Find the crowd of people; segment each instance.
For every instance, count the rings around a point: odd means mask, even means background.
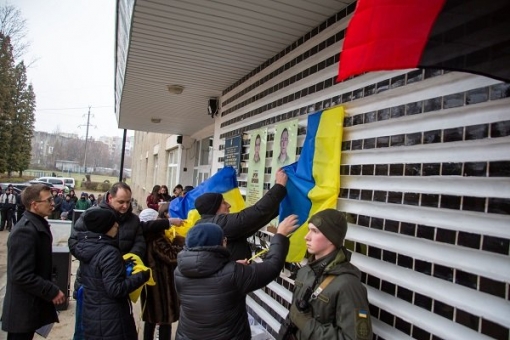
[[[94,194],[81,193],[80,198],[77,197],[75,191],[71,189],[68,194],[64,194],[60,192],[54,190],[52,193],[54,201],[54,209],[50,217],[50,219],[72,220],[73,210],[86,210],[91,207],[96,206],[102,201],[102,196],[100,193],[97,198],[97,200]]]
[[[90,205],[74,224],[68,244],[71,252],[80,262],[74,289],[83,293],[81,321],[77,321],[75,339],[138,339],[131,304],[134,292],[145,286],[141,291],[144,340],[154,340],[155,329],[159,324],[159,340],[171,340],[172,322],[179,321],[175,339],[251,339],[251,334],[246,305],[246,295],[268,284],[280,275],[289,247],[289,236],[299,225],[296,214],[288,216],[279,224],[264,261],[250,261],[252,254],[247,239],[277,216],[279,204],[286,196],[287,175],[280,169],[276,173],[274,186],[255,204],[239,212],[231,213],[229,203],[219,193],[204,193],[195,200],[195,207],[202,216],[184,237],[166,232],[173,226],[178,228],[184,221],[168,215],[169,201],[186,193],[186,188],[177,185],[170,197],[165,186],[155,186],[147,199],[147,207],[137,217],[131,206],[132,194],[129,186],[121,181],[113,185],[102,201]],[[372,339],[372,334],[367,293],[360,280],[361,273],[350,261],[350,252],[343,246],[347,227],[346,215],[334,209],[327,209],[314,214],[308,222],[308,232],[305,237],[309,263],[300,269],[295,280],[295,290],[289,315],[279,335],[279,339]],[[51,195],[48,187],[37,185],[20,195],[27,212],[13,229],[8,242],[8,277],[2,327],[9,335],[8,339],[32,339],[37,328],[59,319],[50,307],[62,301],[62,293],[51,280],[51,271],[37,259],[51,257],[51,235],[46,218],[52,215],[57,195]],[[36,308],[23,308],[30,300]],[[14,322],[14,315],[21,320],[27,322]],[[38,249],[39,254],[32,253],[31,248]]]
[[[188,192],[195,188],[192,186],[187,186],[183,187],[180,183],[173,188],[172,195],[169,194],[168,186],[164,185],[155,185],[152,190],[150,194],[147,196],[146,201],[147,207],[156,211],[158,211],[161,204],[166,203],[164,202],[169,202],[178,197],[182,197]]]
[[[70,189],[67,194],[61,191],[53,190],[51,192],[54,204],[52,214],[47,218],[61,220],[72,220],[73,210],[85,210],[91,207],[96,206],[102,201],[102,194],[99,194],[96,200],[95,194],[82,193],[78,199],[74,190]],[[16,192],[12,184],[9,184],[3,193],[0,187],[0,231],[6,230],[10,231],[15,224],[20,220],[25,208],[22,201],[20,192]]]
[[[20,220],[23,213],[25,209],[21,201],[21,195],[15,192],[13,185],[8,185],[3,193],[1,186],[0,189],[0,231],[6,230],[10,231],[13,225],[14,225]]]

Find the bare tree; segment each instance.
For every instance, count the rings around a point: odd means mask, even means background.
[[[27,39],[27,30],[26,19],[23,18],[20,10],[13,6],[7,4],[0,7],[0,32],[5,36],[9,36],[13,47],[13,55],[15,60],[19,60],[24,54],[26,52],[30,45]]]

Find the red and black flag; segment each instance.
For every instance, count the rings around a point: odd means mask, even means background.
[[[357,6],[348,28],[340,57],[338,82],[350,76],[372,71],[412,68],[434,68],[470,72],[510,82],[510,0],[358,0]]]

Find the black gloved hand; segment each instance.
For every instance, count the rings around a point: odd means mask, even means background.
[[[146,269],[148,270],[144,270],[140,272],[144,279],[144,281],[148,281],[151,275],[151,273],[150,269]]]
[[[134,273],[133,276],[141,276],[143,278],[144,282],[146,282],[150,279],[151,273],[151,272],[148,268],[145,270],[138,271],[135,275]]]

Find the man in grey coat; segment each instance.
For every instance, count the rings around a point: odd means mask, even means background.
[[[24,189],[21,195],[21,199],[26,209],[24,215],[13,228],[7,243],[8,248],[7,263],[7,284],[2,316],[2,330],[8,332],[7,340],[29,340],[33,339],[35,331],[41,327],[58,321],[55,305],[64,303],[66,299],[65,295],[52,280],[52,236],[48,222],[45,218],[51,215],[53,208],[53,198],[49,188],[43,184],[35,184]]]
[[[275,184],[256,204],[245,209],[237,213],[230,213],[230,204],[224,200],[222,195],[217,193],[206,193],[198,197],[195,201],[195,207],[202,218],[195,223],[213,223],[218,225],[222,228],[227,240],[227,247],[231,254],[231,260],[238,260],[247,259],[251,257],[251,251],[246,238],[253,236],[258,230],[266,225],[278,215],[279,205],[287,194],[286,185],[288,177],[283,170],[279,169],[276,174],[275,180]]]

